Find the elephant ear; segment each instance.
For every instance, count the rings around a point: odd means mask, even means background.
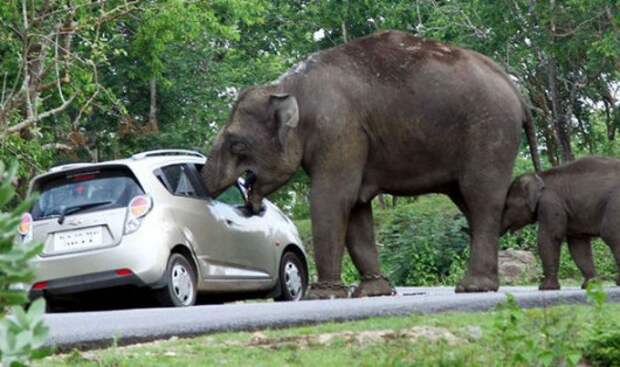
[[[542,195],[544,187],[545,187],[544,182],[539,175],[534,174],[530,176],[530,177],[526,185],[528,207],[532,213],[536,210],[539,201]]]
[[[286,150],[289,133],[292,129],[297,127],[299,120],[299,113],[298,104],[296,98],[288,94],[271,94],[270,103],[273,109],[279,141],[281,146]]]

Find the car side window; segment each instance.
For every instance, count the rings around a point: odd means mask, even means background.
[[[216,198],[216,200],[233,206],[244,206],[244,199],[236,185],[232,185],[227,189]]]
[[[181,196],[194,197],[198,196],[197,192],[187,172],[187,167],[183,164],[178,164],[160,168],[161,173],[159,176],[156,171],[156,174],[162,183],[170,193]]]
[[[232,185],[219,195],[215,200],[232,206],[239,207],[245,207],[245,201],[243,196],[239,189],[236,185]],[[202,182],[200,180],[200,175],[201,169],[205,166],[202,164],[192,164],[189,170],[193,170],[194,176],[195,174],[196,183],[202,191],[206,194],[206,189],[202,186]]]

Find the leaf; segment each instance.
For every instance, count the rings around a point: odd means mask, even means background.
[[[544,350],[539,356],[539,359],[540,363],[544,366],[551,366],[554,360],[554,357],[552,352],[548,350]]]
[[[577,352],[572,352],[574,353],[569,353],[566,357],[567,361],[570,366],[577,366],[580,361],[581,361],[582,355],[581,353]]]
[[[36,299],[30,306],[28,310],[28,316],[32,318],[33,319],[39,319],[44,315],[45,311],[46,303],[45,299],[41,297],[41,298]]]
[[[24,311],[22,307],[14,307],[12,310],[15,317],[19,324],[21,328],[26,329],[28,329],[30,325],[30,321],[27,314]]]

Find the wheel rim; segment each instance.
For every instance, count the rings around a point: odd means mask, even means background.
[[[301,274],[297,266],[292,262],[286,262],[284,269],[284,278],[286,287],[292,299],[296,301],[301,299],[303,291],[303,282]]]
[[[175,264],[172,269],[171,273],[172,287],[172,292],[179,302],[184,305],[190,305],[193,300],[193,296],[194,286],[192,281],[192,277],[190,273],[186,267],[181,264]]]

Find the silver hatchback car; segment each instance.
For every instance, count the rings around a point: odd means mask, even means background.
[[[40,193],[30,212],[23,216],[19,231],[24,241],[36,241],[44,244],[43,252],[34,260],[36,278],[30,289],[31,298],[43,296],[52,301],[55,297],[78,296],[81,292],[121,286],[136,286],[150,289],[163,306],[189,306],[195,304],[198,293],[257,293],[280,300],[300,300],[308,285],[308,270],[305,252],[295,224],[273,204],[265,199],[262,213],[250,216],[245,209],[246,191],[241,180],[217,198],[209,198],[203,186],[198,173],[207,160],[201,153],[179,150],[161,150],[137,154],[128,159],[96,163],[72,164],[56,167],[32,180],[29,192]]]

